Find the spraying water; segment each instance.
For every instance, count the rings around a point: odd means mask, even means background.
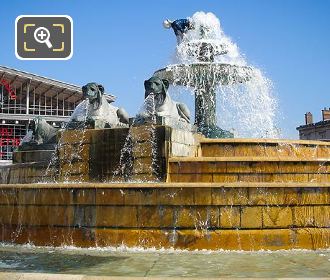
[[[183,86],[193,91],[195,95],[195,123],[206,137],[212,137],[212,133],[208,132],[218,126],[233,133],[235,137],[258,137],[276,138],[280,136],[276,124],[277,102],[272,94],[272,85],[270,80],[266,78],[259,69],[248,65],[243,55],[241,55],[237,46],[223,31],[219,19],[212,13],[197,12],[192,17],[187,19],[187,23],[181,34],[176,28],[176,21],[171,25],[178,39],[175,58],[172,64],[167,67],[156,72],[155,75],[169,80],[173,86]],[[215,138],[224,137],[217,134]]]

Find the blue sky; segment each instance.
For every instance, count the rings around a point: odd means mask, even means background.
[[[187,17],[198,11],[212,12],[219,17],[224,30],[237,44],[249,63],[261,68],[274,83],[276,95],[279,101],[280,126],[285,137],[298,138],[295,127],[304,122],[304,112],[311,111],[314,115],[314,120],[321,120],[321,108],[330,106],[328,83],[330,70],[330,0],[213,0],[151,1],[143,0],[129,1],[95,0],[91,1],[83,0],[12,0],[1,3],[0,16],[1,41],[0,48],[0,64],[80,85],[93,81],[102,83],[107,91],[117,96],[117,105],[125,107],[132,116],[142,104],[144,94],[143,81],[151,76],[153,72],[169,63],[176,44],[175,35],[162,27],[162,21],[166,18],[174,19]],[[14,19],[21,14],[66,14],[72,16],[74,23],[74,55],[70,61],[20,61],[15,57],[14,44]]]

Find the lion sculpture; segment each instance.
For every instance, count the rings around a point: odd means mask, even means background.
[[[54,127],[46,122],[42,117],[36,117],[29,123],[29,127],[28,132],[22,140],[19,147],[19,150],[25,150],[36,149],[44,147],[55,147],[57,140],[57,133],[59,129]]]
[[[137,117],[138,120],[150,117],[153,113],[157,116],[167,118],[171,118],[172,120],[185,122],[186,123],[190,123],[190,112],[187,106],[183,103],[179,103],[174,101],[167,92],[169,87],[169,83],[166,79],[162,79],[154,76],[144,82],[145,92],[145,99],[151,98],[151,94],[153,95],[154,109],[153,107],[154,112],[150,112],[150,108],[145,108]]]
[[[67,126],[68,129],[72,129],[80,127],[101,128],[105,128],[124,127],[128,125],[129,121],[129,117],[126,111],[122,108],[118,108],[110,104],[109,103],[104,95],[104,87],[101,85],[93,82],[85,85],[82,89],[84,100],[77,106],[72,115]]]

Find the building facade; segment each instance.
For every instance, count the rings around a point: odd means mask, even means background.
[[[72,112],[82,99],[82,92],[81,87],[71,84],[14,69],[3,66],[0,66],[0,164],[10,163],[14,149],[18,146],[27,132],[29,122],[37,116],[41,116],[50,124],[54,126],[59,126],[68,120]],[[112,102],[116,99],[111,95],[107,95],[108,102]]]
[[[324,108],[322,111],[322,121],[321,121],[314,123],[313,121],[313,117],[312,113],[308,112],[305,115],[305,125],[302,125],[296,128],[299,132],[299,138],[303,140],[315,140],[330,141],[330,108]]]

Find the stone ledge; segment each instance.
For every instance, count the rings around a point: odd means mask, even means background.
[[[323,163],[328,162],[330,161],[330,158],[310,158],[302,159],[298,157],[280,157],[282,156],[276,157],[239,157],[235,156],[231,157],[206,157],[202,156],[204,157],[173,157],[169,158],[169,163],[182,162],[319,162]]]
[[[62,280],[135,280],[143,277],[138,277],[114,276],[93,276],[85,275],[63,274],[37,273],[27,273],[5,272],[0,272],[0,280],[57,280],[61,279]],[[142,279],[159,280],[166,280],[164,279],[176,280],[183,279],[180,277],[144,277]],[[201,278],[196,278],[184,277],[184,279],[191,280],[197,280]],[[233,278],[229,278],[207,278],[210,280],[215,279],[219,280],[220,279],[235,279]],[[274,279],[273,277],[268,279]],[[256,279],[260,279],[260,278],[254,278]],[[294,279],[299,279],[298,277]],[[253,278],[249,278],[250,279],[255,279]],[[267,278],[262,278],[265,279]]]
[[[240,144],[238,143],[247,144],[258,144],[258,143],[262,144],[266,143],[271,144],[288,144],[307,145],[330,146],[330,143],[328,142],[321,141],[301,140],[278,139],[250,138],[238,138],[216,139],[212,139],[204,138],[200,140],[201,145],[202,144],[218,144],[216,143],[223,144]]]
[[[301,183],[285,182],[245,182],[223,183],[189,183],[191,182],[179,183],[174,182],[172,183],[161,183],[157,182],[153,183],[152,182],[144,183],[137,183],[133,182],[129,183],[86,183],[84,182],[80,183],[74,182],[76,183],[43,183],[21,184],[20,183],[14,184],[0,184],[0,189],[71,189],[102,189],[102,188],[106,189],[110,188],[119,189],[153,189],[162,188],[160,189],[169,188],[326,188],[330,187],[330,182],[305,182]]]
[[[120,246],[163,249],[169,249],[204,250],[241,250],[245,251],[274,250],[307,249],[311,250],[322,249],[329,249],[330,235],[330,228],[324,228],[276,229],[254,229],[238,230],[234,229],[218,230],[165,230],[125,229],[98,229],[78,228],[34,227],[24,227],[22,226],[18,235],[12,232],[13,228],[0,228],[0,232],[2,237],[2,241],[20,244],[32,243],[37,246],[61,246],[68,245],[82,247],[97,247]]]

